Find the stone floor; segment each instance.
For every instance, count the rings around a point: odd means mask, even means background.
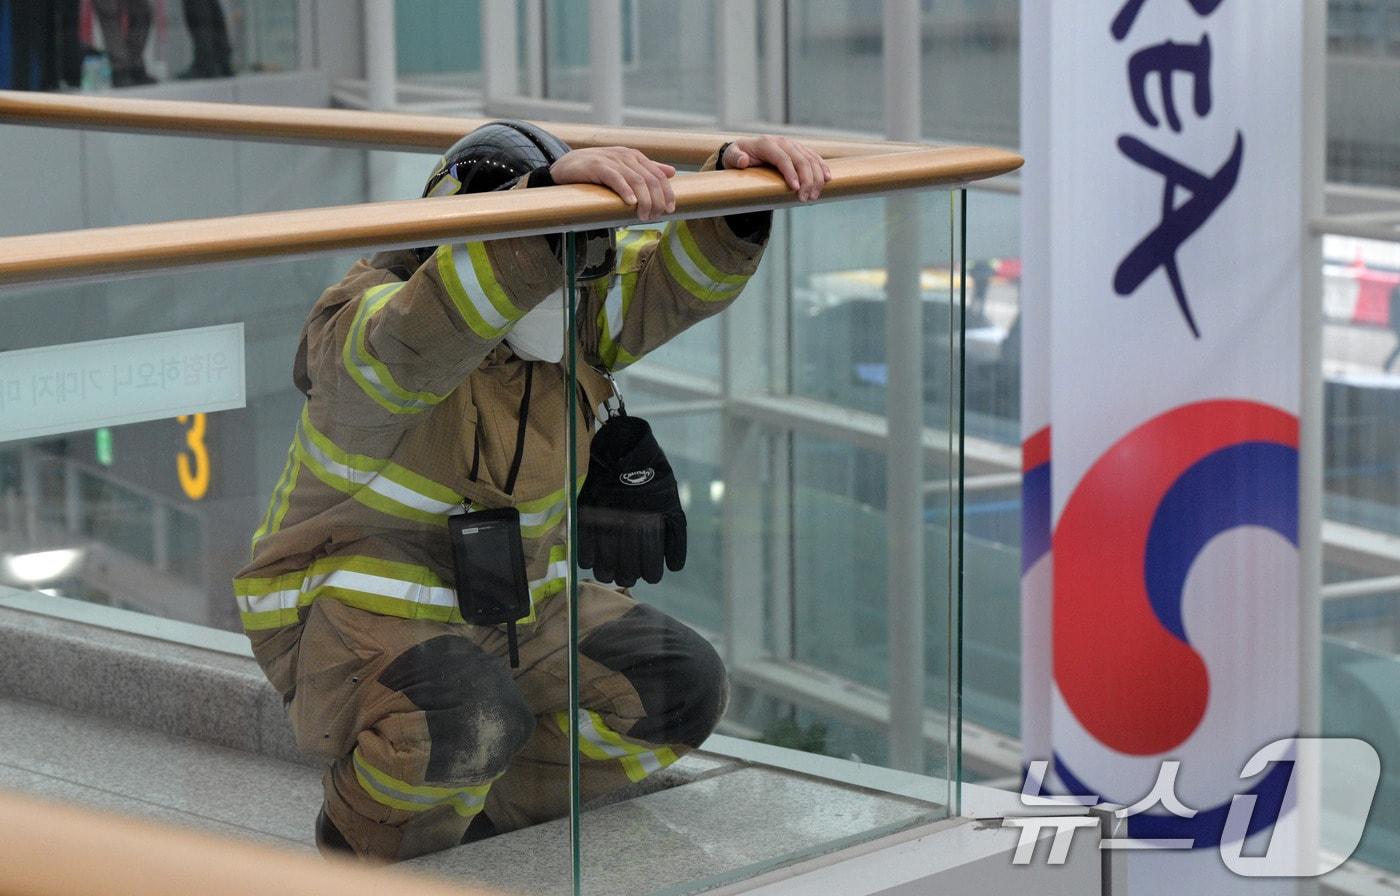
[[[686,758],[625,799],[592,807],[584,814],[581,833],[584,891],[593,894],[691,893],[932,817],[938,806],[703,752]],[[0,787],[296,850],[312,850],[311,824],[321,800],[318,771],[308,766],[15,698],[0,698]],[[568,821],[562,820],[405,863],[404,869],[478,883],[512,893],[567,893],[570,874]]]

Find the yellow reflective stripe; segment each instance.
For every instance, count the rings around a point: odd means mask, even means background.
[[[599,357],[609,369],[615,369],[638,360],[622,349],[618,341],[631,307],[638,277],[640,253],[645,246],[657,244],[661,237],[661,233],[654,231],[626,232],[618,239],[621,251],[618,269],[620,282],[616,291],[611,290],[599,310]]]
[[[393,516],[431,524],[441,524],[461,500],[450,488],[387,460],[349,453],[338,447],[311,423],[308,410],[304,408],[294,446],[301,460],[318,480],[367,506]]]
[[[301,420],[305,432],[327,457],[360,473],[381,476],[413,493],[415,501],[432,502],[449,505],[455,505],[461,502],[461,496],[447,486],[385,459],[350,453],[336,445],[310,422],[309,409],[304,408]]]
[[[566,491],[562,488],[543,497],[521,502],[514,505],[520,513],[521,530],[523,538],[537,538],[546,534],[562,522],[567,510]],[[576,489],[581,488],[586,477],[586,473],[578,478]]]
[[[452,622],[464,621],[456,604],[455,591],[427,567],[371,557],[350,555],[320,558],[305,570],[270,578],[244,578],[234,580],[234,589],[245,630],[250,631],[279,627],[296,621],[298,610],[321,597],[333,598],[358,609],[404,618]]]
[[[592,710],[581,710],[579,714],[580,752],[587,758],[597,760],[619,760],[630,781],[637,782],[650,774],[676,762],[679,757],[668,747],[652,747],[628,741],[621,735],[607,727],[600,715]],[[555,716],[556,725],[567,735],[569,728],[569,713],[559,711]]]
[[[422,812],[445,803],[450,805],[459,816],[471,817],[482,811],[492,782],[479,785],[451,787],[439,787],[427,785],[413,785],[393,777],[365,761],[358,747],[351,753],[357,780],[368,795],[377,802],[390,807],[412,812]]]
[[[547,559],[547,565],[544,575],[528,583],[531,607],[529,614],[517,622],[521,624],[530,624],[538,621],[538,608],[542,601],[563,591],[566,587],[569,566],[566,546],[561,544],[551,547]]]
[[[460,247],[444,244],[436,252],[439,275],[461,317],[479,338],[490,341],[500,336],[523,313],[510,303],[495,277],[485,253],[484,244],[475,243]],[[466,251],[470,275],[463,279],[456,257],[457,248]],[[498,307],[498,301],[504,304]]]
[[[261,539],[279,530],[282,522],[290,506],[290,496],[296,485],[301,464],[294,439],[288,451],[288,456],[278,482],[273,492],[261,523],[251,539],[254,548]]]
[[[454,195],[461,189],[461,182],[451,175],[447,174],[442,177],[429,193],[427,198],[435,198]]]
[[[415,414],[437,404],[447,397],[430,392],[415,392],[400,386],[384,363],[369,350],[368,334],[370,320],[406,285],[402,283],[384,283],[369,290],[362,296],[340,354],[346,371],[364,393],[382,408],[396,414]]]
[[[704,256],[685,222],[680,220],[669,227],[660,249],[666,269],[683,288],[698,300],[706,302],[729,300],[737,294],[748,280],[746,275],[727,274],[719,270]]]
[[[256,613],[240,612],[240,618],[243,629],[246,633],[276,629],[295,624],[299,621],[299,610],[294,608],[289,610],[278,610]]]

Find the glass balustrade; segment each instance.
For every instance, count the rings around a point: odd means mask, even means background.
[[[521,892],[655,893],[722,885],[958,812],[962,621],[964,382],[967,355],[966,194],[946,189],[779,209],[762,239],[715,218],[632,225],[619,232],[620,274],[585,283],[560,264],[561,359],[526,362],[488,321],[505,307],[471,287],[423,292],[444,325],[406,336],[374,329],[373,314],[411,311],[398,291],[433,276],[481,276],[481,239],[419,269],[419,257],[393,248],[73,280],[0,287],[0,585],[0,627],[69,626],[134,635],[139,660],[75,687],[111,698],[47,705],[65,682],[5,677],[3,702],[25,730],[117,744],[102,761],[6,747],[4,784],[59,796],[304,850],[324,794],[352,791],[386,823],[455,812],[470,843],[409,860],[404,868]],[[444,796],[442,781],[374,753],[373,720],[331,711],[365,712],[359,680],[317,710],[312,666],[322,654],[308,631],[387,617],[463,632],[530,720],[508,763]],[[88,155],[77,205],[49,211],[69,227],[318,204],[365,171],[363,152],[208,143],[237,170],[272,169],[218,189],[153,194],[100,173],[141,153],[168,155],[173,180],[192,162],[154,137],[124,136],[70,151]],[[646,556],[645,568],[607,570],[596,539],[606,532],[587,487],[595,435],[622,420],[605,372],[613,373],[628,419],[648,421],[674,475],[670,523],[685,518],[685,565],[667,529],[625,530],[614,562]],[[528,610],[516,625],[521,665],[511,668],[506,625],[458,626],[446,517],[463,497],[477,509],[517,505],[524,538]],[[447,389],[414,380],[414,358],[471,345],[482,352]],[[360,257],[375,257],[377,287],[341,306],[312,306]],[[463,438],[424,442],[410,462],[393,453],[427,432],[416,420],[456,410]],[[207,661],[240,684],[195,672],[190,694],[171,695],[169,665],[192,671]],[[136,757],[156,752],[177,768],[152,791]],[[655,458],[620,486],[647,485],[664,469]],[[507,486],[521,433],[527,445],[518,491]],[[354,677],[386,675],[386,662],[359,657]],[[307,315],[333,335],[303,343]],[[514,425],[530,380],[528,426]],[[578,236],[556,237],[570,263]],[[581,540],[593,537],[594,559],[584,566]],[[60,133],[22,132],[36,146]]]

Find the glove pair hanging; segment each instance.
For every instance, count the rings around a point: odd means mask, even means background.
[[[645,419],[626,415],[625,408],[607,420],[592,439],[589,468],[579,498],[579,567],[591,570],[598,581],[632,587],[639,578],[653,584],[662,580],[663,566],[675,572],[683,568],[686,557],[686,517],[680,503],[676,479],[669,463]]]

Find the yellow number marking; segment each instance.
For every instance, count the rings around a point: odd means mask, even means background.
[[[201,500],[207,492],[210,480],[210,466],[208,452],[203,440],[206,429],[206,413],[197,413],[193,415],[181,415],[177,418],[181,425],[192,419],[192,424],[186,432],[186,443],[193,457],[193,471],[191,467],[190,455],[181,450],[177,455],[177,472],[180,484],[186,495],[192,500]]]

